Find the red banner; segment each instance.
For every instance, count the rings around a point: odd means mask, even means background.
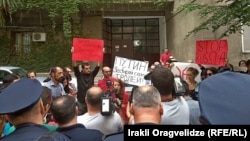
[[[95,61],[102,62],[103,60],[103,52],[104,42],[103,40],[93,39],[73,38],[73,44],[74,50],[72,54],[72,60],[75,61]]]
[[[223,66],[226,64],[226,60],[228,52],[228,45],[227,40],[199,40],[201,41],[196,41],[196,56],[195,63],[199,64],[210,65]]]

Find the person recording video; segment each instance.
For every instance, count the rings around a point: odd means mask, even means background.
[[[111,114],[106,116],[104,116],[101,114],[104,94],[103,90],[99,87],[95,86],[92,86],[86,93],[85,99],[87,106],[87,113],[84,114],[77,117],[77,121],[82,124],[88,129],[95,129],[99,130],[106,135],[116,133],[123,131],[123,125],[122,120],[119,114],[115,111]],[[105,107],[104,111],[105,110],[110,110],[109,107]]]

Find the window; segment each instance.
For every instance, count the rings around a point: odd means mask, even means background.
[[[158,53],[160,49],[159,34],[159,19],[155,18],[151,18],[153,19],[115,19],[111,20],[112,26],[111,35],[112,33],[112,40],[121,40],[125,39],[127,40],[140,41],[140,46],[134,45],[134,53],[137,54],[149,54],[153,53],[157,54]]]
[[[242,29],[243,29],[242,40],[242,52],[245,53],[250,53],[250,26],[243,26]]]
[[[14,47],[12,50],[12,52],[13,50],[12,55],[20,56],[28,54],[31,52],[31,41],[32,33],[30,32],[15,32],[14,35],[15,40]]]

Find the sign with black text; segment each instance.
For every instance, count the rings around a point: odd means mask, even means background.
[[[116,56],[115,59],[112,75],[112,76],[120,79],[125,83],[138,86],[141,86],[146,84],[144,77],[147,73],[148,69],[148,62],[146,61],[142,61],[125,58]]]

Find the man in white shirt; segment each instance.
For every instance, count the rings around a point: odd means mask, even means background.
[[[156,67],[154,71],[152,72],[151,79],[152,85],[156,87],[159,91],[161,95],[161,101],[163,106],[163,110],[164,112],[162,116],[161,124],[172,125],[188,125],[189,123],[189,108],[187,103],[183,97],[184,96],[180,96],[175,93],[174,85],[175,81],[174,80],[174,76],[170,69],[162,67]]]
[[[117,112],[113,112],[112,114],[105,116],[104,116],[101,114],[102,98],[104,95],[104,94],[101,88],[96,86],[94,86],[89,89],[88,90],[86,94],[85,99],[87,106],[87,113],[86,113],[77,117],[77,122],[82,124],[88,129],[96,129],[100,131],[105,135],[116,133],[123,131],[123,124],[122,120],[120,116]]]

